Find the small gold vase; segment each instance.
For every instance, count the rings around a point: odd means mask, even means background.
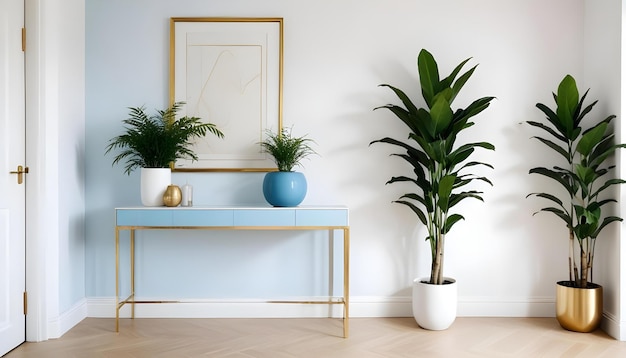
[[[591,332],[600,326],[603,310],[602,286],[593,283],[589,283],[590,288],[582,288],[568,287],[568,281],[557,281],[556,308],[556,316],[557,320],[562,327],[568,330],[578,332]]]
[[[176,185],[169,185],[165,191],[163,198],[164,204],[169,207],[175,207],[179,205],[181,203],[182,199],[182,193],[180,188]]]

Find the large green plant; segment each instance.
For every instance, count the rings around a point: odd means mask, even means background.
[[[260,144],[262,148],[263,152],[270,154],[277,166],[279,171],[286,172],[292,171],[294,166],[301,165],[301,160],[312,154],[317,154],[308,143],[313,143],[312,139],[305,138],[305,136],[297,137],[292,135],[292,129],[282,128],[279,132],[275,133],[270,130],[266,131],[267,138]]]
[[[134,169],[142,167],[149,168],[166,168],[178,159],[184,158],[194,160],[199,159],[192,149],[192,139],[205,136],[208,131],[222,139],[224,135],[213,123],[202,123],[201,118],[185,116],[176,120],[176,114],[185,102],[176,102],[170,108],[163,110],[157,110],[157,114],[151,116],[147,114],[144,107],[130,107],[129,118],[124,120],[126,132],[111,139],[106,149],[106,153],[118,148],[123,150],[114,157],[113,166],[121,161],[126,160],[125,174],[130,174]]]
[[[541,103],[535,105],[546,115],[547,123],[528,121],[529,125],[542,129],[549,137],[534,137],[561,156],[562,160],[551,168],[541,167],[532,168],[528,173],[542,175],[556,181],[564,191],[560,193],[532,193],[528,195],[546,199],[556,206],[542,208],[539,212],[551,212],[566,223],[569,233],[569,279],[572,286],[586,288],[591,281],[596,239],[604,227],[612,222],[623,220],[617,216],[603,215],[602,209],[606,204],[615,203],[615,199],[600,196],[611,186],[624,183],[621,179],[610,178],[609,173],[616,167],[606,161],[619,148],[625,145],[614,145],[614,135],[608,125],[616,116],[611,115],[595,124],[588,124],[584,129],[583,120],[598,101],[585,106],[584,102],[589,90],[580,98],[575,79],[567,74],[560,83],[557,92],[553,94],[556,105],[556,111]],[[578,264],[575,257],[578,253]]]
[[[407,193],[394,202],[408,206],[427,228],[432,260],[430,279],[430,284],[444,284],[443,269],[445,236],[457,221],[464,219],[462,215],[449,211],[464,199],[471,198],[482,200],[482,192],[471,190],[462,191],[464,187],[476,180],[492,184],[486,177],[465,172],[470,168],[478,165],[493,168],[490,164],[468,160],[477,147],[494,151],[494,146],[487,142],[457,144],[457,138],[460,133],[475,124],[470,119],[487,108],[494,97],[485,97],[475,100],[467,108],[452,109],[453,101],[475,70],[476,66],[459,76],[460,71],[469,59],[462,62],[447,77],[440,79],[437,62],[427,50],[420,50],[417,60],[422,96],[428,108],[418,108],[403,91],[387,84],[380,85],[390,88],[402,102],[404,107],[391,104],[375,108],[387,108],[409,128],[407,142],[387,137],[369,143],[386,143],[402,148],[406,152],[392,155],[405,159],[413,168],[412,175],[392,177],[386,184],[406,182],[416,185],[417,192]]]

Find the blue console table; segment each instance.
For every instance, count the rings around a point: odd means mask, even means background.
[[[272,301],[279,303],[327,304],[339,304],[343,306],[343,336],[347,339],[349,328],[349,224],[349,209],[344,206],[309,206],[282,208],[265,206],[251,207],[229,207],[208,206],[204,207],[124,207],[115,209],[116,292],[116,332],[119,332],[120,309],[126,304],[131,304],[131,319],[135,316],[135,304],[144,303],[159,303],[155,301],[135,301],[135,230],[290,230],[328,230],[330,236],[334,230],[343,230],[343,296],[337,300],[330,297],[326,301]],[[130,232],[130,295],[124,299],[120,298],[120,233],[123,229]]]

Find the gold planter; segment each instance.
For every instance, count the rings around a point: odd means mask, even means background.
[[[557,281],[556,306],[556,318],[560,325],[565,329],[577,332],[590,332],[596,329],[600,324],[603,311],[603,303],[602,286],[591,283],[588,284],[589,288],[576,288],[571,286],[569,281]]]
[[[175,185],[169,185],[165,191],[164,195],[163,196],[163,201],[166,206],[171,207],[175,207],[179,205],[181,203],[182,199],[182,193],[180,187],[179,187]]]

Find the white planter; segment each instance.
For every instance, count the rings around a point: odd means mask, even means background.
[[[449,278],[444,278],[444,281],[450,281],[451,283],[440,285],[434,285],[421,282],[424,281],[428,282],[428,278],[418,278],[413,281],[413,288],[412,305],[414,318],[420,327],[430,330],[443,330],[449,328],[455,320],[457,312],[457,300],[458,292],[456,280]]]
[[[141,201],[144,206],[164,206],[163,196],[167,188],[171,183],[171,168],[141,168]]]

